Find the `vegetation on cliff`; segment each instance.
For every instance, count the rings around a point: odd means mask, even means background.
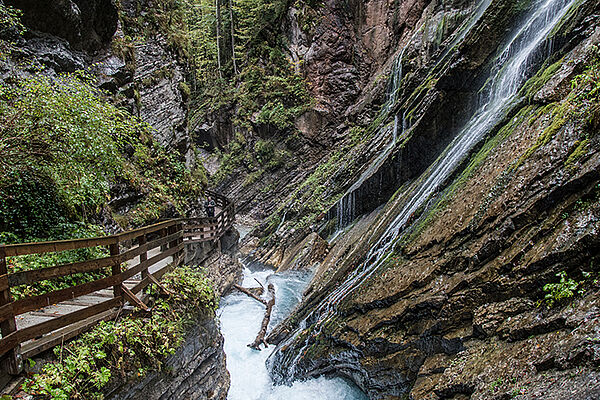
[[[3,239],[11,241],[41,238],[62,238],[70,225],[75,233],[81,224],[97,220],[103,215],[111,215],[121,226],[138,225],[157,219],[168,211],[184,214],[188,199],[197,197],[206,183],[201,167],[191,170],[186,168],[176,151],[167,151],[155,142],[151,134],[152,128],[122,109],[110,104],[107,95],[94,87],[94,78],[82,72],[61,75],[51,78],[43,75],[43,71],[33,71],[34,75],[22,74],[24,68],[30,68],[26,62],[0,84],[0,150],[3,156],[0,162],[0,232],[10,232]],[[115,190],[116,185],[125,191],[143,194],[125,211],[115,210],[111,202],[118,194]],[[2,11],[7,24],[15,24],[16,12],[7,8]],[[4,48],[9,48],[11,44],[3,39]]]
[[[165,361],[182,343],[189,328],[197,322],[199,317],[205,316],[212,318],[218,304],[218,300],[210,283],[200,269],[183,266],[164,276],[162,283],[171,293],[167,298],[159,297],[158,292],[151,290],[152,313],[148,314],[132,314],[115,321],[102,322],[91,330],[73,341],[54,349],[55,360],[42,365],[41,371],[26,381],[22,389],[27,393],[50,399],[104,399],[105,390],[119,386],[129,381],[142,379],[149,371],[160,371]]]
[[[189,1],[160,0],[147,14],[132,16],[122,9],[121,18],[125,21],[126,37],[121,48],[126,56],[127,46],[154,31],[163,32],[171,45],[189,64],[189,82],[181,89],[190,105],[189,123],[192,129],[215,115],[231,124],[234,134],[219,152],[222,165],[214,180],[220,183],[239,167],[248,173],[247,184],[254,182],[266,171],[284,166],[286,136],[295,134],[294,120],[310,106],[311,102],[305,81],[285,54],[286,39],[281,28],[291,2],[287,0],[268,1],[264,0],[211,0]],[[259,154],[255,154],[260,129],[270,130],[270,137],[264,139],[272,147],[276,141],[284,141],[267,161]],[[304,5],[317,6],[310,2],[298,1]]]

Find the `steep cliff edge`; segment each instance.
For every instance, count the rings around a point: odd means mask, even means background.
[[[352,215],[369,214],[341,233],[324,259],[302,305],[290,319],[275,330],[270,339],[280,345],[271,361],[275,375],[280,381],[323,374],[338,374],[352,379],[373,398],[490,399],[513,398],[595,398],[599,395],[598,378],[598,234],[598,98],[595,94],[598,66],[598,6],[593,2],[562,2],[565,14],[548,32],[552,38],[548,52],[527,64],[522,73],[532,77],[507,107],[498,110],[481,141],[463,158],[449,161],[456,142],[453,136],[477,108],[477,87],[498,84],[487,78],[495,57],[493,49],[507,44],[514,26],[543,6],[534,2],[512,9],[512,4],[490,1],[485,3],[480,22],[451,36],[435,53],[414,53],[436,36],[426,37],[427,23],[414,35],[401,54],[401,83],[388,115],[387,135],[394,133],[394,114],[401,116],[397,143],[364,181],[364,193],[355,192],[357,204],[368,195],[377,196],[390,180],[397,186],[386,198]],[[516,50],[503,61],[498,77],[507,69]],[[277,261],[272,249],[265,250],[266,257]],[[422,86],[411,84],[417,75],[421,78]],[[490,47],[478,44],[483,34]],[[489,122],[479,119],[472,130]]]
[[[187,93],[182,88],[186,81],[185,60],[178,56],[176,47],[169,45],[164,32],[144,21],[140,12],[141,7],[150,7],[149,13],[160,12],[156,6],[146,2],[126,1],[117,4],[110,0],[71,0],[52,2],[42,2],[26,0],[5,0],[5,5],[14,7],[22,12],[22,22],[28,28],[24,36],[17,43],[17,58],[27,58],[34,64],[29,67],[29,71],[52,75],[80,70],[91,70],[97,78],[99,86],[115,95],[116,102],[127,107],[130,111],[152,126],[159,143],[167,148],[176,149],[182,154],[189,166],[195,162],[187,125]]]

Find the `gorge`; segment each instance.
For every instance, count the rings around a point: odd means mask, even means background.
[[[212,189],[235,202],[238,235],[232,230],[213,244],[186,248],[186,261],[211,284],[220,304],[177,326],[179,345],[152,361],[128,366],[105,359],[124,357],[106,343],[90,376],[99,381],[103,365],[111,376],[96,387],[77,386],[66,398],[307,399],[600,399],[600,146],[600,2],[593,0],[143,0],[0,0],[1,125],[0,244],[89,237],[126,231],[165,219],[204,217],[204,199]],[[62,346],[37,358],[38,367],[28,367],[27,384],[6,394],[20,398],[56,398],[65,385],[49,378],[42,365],[63,365]],[[267,331],[268,347],[258,350],[247,347],[259,331],[265,306],[232,288],[234,282],[248,288],[275,286],[275,306]],[[7,257],[8,273],[81,261],[82,253],[65,260],[58,255],[46,258]],[[8,296],[36,295],[51,286],[22,286]],[[197,293],[205,293],[199,277]]]

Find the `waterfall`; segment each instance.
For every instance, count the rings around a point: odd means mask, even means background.
[[[519,89],[530,73],[531,67],[536,61],[536,57],[548,55],[543,47],[546,37],[578,0],[538,0],[532,7],[529,14],[515,31],[504,48],[499,51],[491,69],[490,78],[481,90],[480,105],[475,113],[438,158],[421,176],[414,184],[407,201],[374,246],[368,252],[364,262],[355,269],[338,288],[329,294],[319,306],[310,313],[300,325],[303,329],[312,324],[314,328],[314,336],[319,334],[326,320],[333,315],[338,304],[377,270],[418,209],[435,193],[442,189],[441,185],[446,181],[474,147],[496,123],[500,121],[514,103]],[[297,330],[282,345],[290,344],[301,330]],[[295,363],[300,359],[295,359],[289,376],[293,377],[295,370]],[[308,344],[308,337],[304,346]]]
[[[335,206],[337,217],[336,231],[330,240],[334,239],[361,214],[361,210],[356,209],[357,191],[368,178],[378,171],[380,167],[392,152],[399,137],[408,130],[406,114],[403,110],[401,122],[398,114],[394,114],[394,121],[392,133],[392,139],[346,193],[342,197]],[[394,61],[386,89],[386,100],[379,113],[387,118],[399,99],[399,94],[403,77],[403,69],[402,62],[407,47],[403,47]],[[493,0],[480,0],[473,15],[469,18],[456,36],[448,46],[439,59],[438,63],[442,61],[467,34],[481,17]],[[412,42],[423,26],[415,30],[408,43]],[[380,130],[379,135],[389,135],[384,125]]]

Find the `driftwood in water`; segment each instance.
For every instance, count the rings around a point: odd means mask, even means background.
[[[266,348],[268,345],[265,338],[266,333],[270,320],[272,309],[275,303],[275,289],[272,283],[268,285],[268,290],[271,295],[271,298],[266,305],[266,309],[261,328],[254,342],[247,346],[260,351],[260,344],[264,344]]]
[[[232,286],[241,292],[253,298],[261,303],[265,305],[267,305],[267,301],[261,298],[247,289],[239,285],[235,284]]]

